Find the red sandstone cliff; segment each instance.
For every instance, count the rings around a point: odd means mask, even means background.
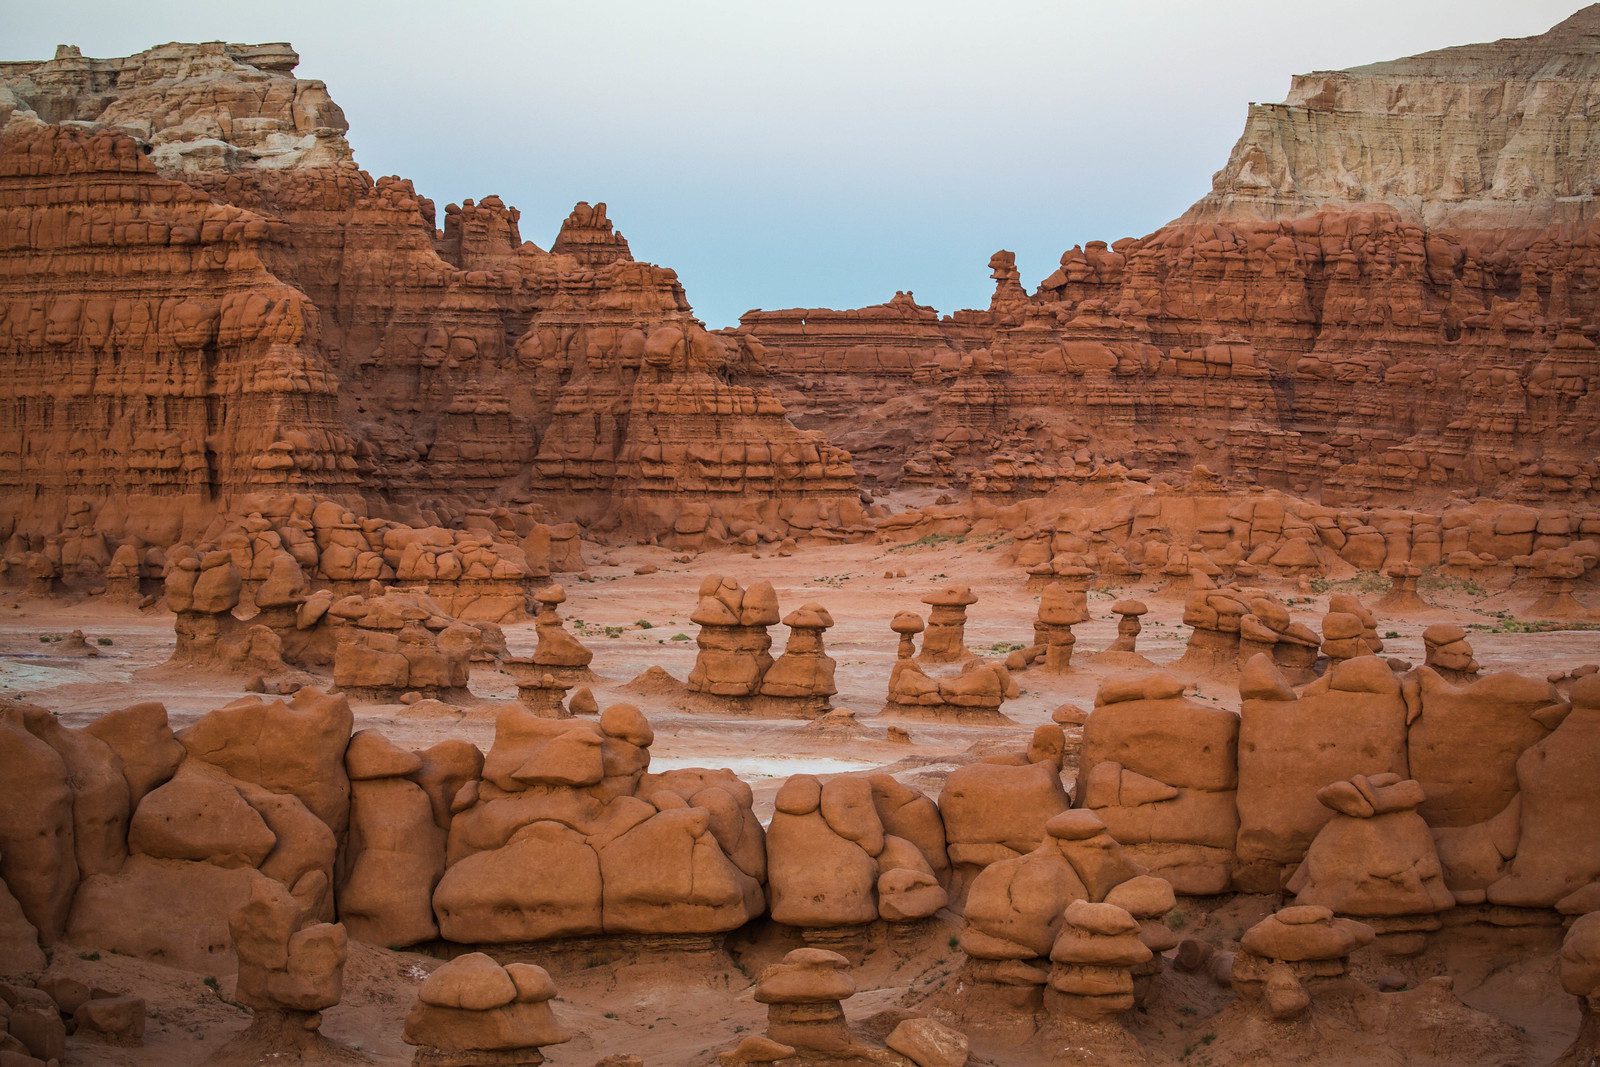
[[[1005,253],[991,261],[998,287],[989,311],[890,316],[881,307],[849,312],[751,312],[740,330],[760,340],[801,425],[820,427],[866,458],[913,451],[897,474],[884,462],[864,468],[885,479],[960,484],[1003,496],[1039,492],[1111,469],[1180,469],[1200,462],[1232,481],[1277,486],[1337,503],[1480,492],[1530,501],[1593,499],[1599,477],[1600,228],[1591,216],[1600,145],[1587,101],[1600,77],[1600,5],[1583,10],[1545,35],[1296,79],[1288,104],[1253,108],[1247,130],[1211,193],[1181,219],[1143,239],[1073,248],[1031,297],[1020,292]],[[851,431],[850,397],[872,404],[890,393],[916,416],[874,432],[894,414],[886,405]]]
[[[126,59],[91,60],[64,46],[50,62],[0,64],[0,294],[0,494],[5,534],[54,531],[75,494],[88,500],[117,533],[166,543],[242,493],[275,486],[353,497],[433,521],[488,503],[535,502],[601,529],[620,528],[688,537],[862,529],[866,521],[848,454],[788,422],[748,342],[705,332],[671,270],[635,261],[601,205],[578,204],[547,252],[521,239],[518,213],[495,197],[446,207],[443,231],[434,230],[435,207],[402,178],[373,179],[352,161],[343,115],[320,84],[292,77],[298,58],[287,45],[165,45]]]

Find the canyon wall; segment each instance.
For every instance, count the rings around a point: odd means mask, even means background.
[[[1287,104],[1253,107],[1247,130],[1212,192],[1182,218],[1147,237],[1072,248],[1032,295],[1021,293],[1004,252],[989,263],[998,285],[989,311],[892,316],[883,307],[821,313],[750,313],[740,329],[764,342],[767,362],[784,376],[799,421],[843,438],[862,456],[912,449],[898,472],[867,468],[882,480],[961,485],[1000,495],[1039,492],[1120,469],[1185,471],[1198,464],[1227,482],[1270,485],[1335,504],[1424,500],[1482,493],[1529,502],[1591,500],[1597,486],[1600,236],[1591,208],[1599,150],[1589,103],[1600,89],[1600,7],[1587,8],[1544,35],[1297,79]],[[917,418],[850,426],[848,396],[877,405],[893,380],[873,363],[885,348],[905,357],[895,374],[920,386],[895,400],[914,407]]]
[[[1330,505],[1436,506],[1474,496],[1582,508],[1600,477],[1600,227],[1589,210],[1598,155],[1588,103],[1599,87],[1600,6],[1540,35],[1296,79],[1287,103],[1257,108],[1215,188],[1181,219],[1147,237],[1075,247],[1030,295],[1008,251],[991,257],[991,305],[943,317],[905,292],[874,308],[751,311],[734,330],[705,331],[672,270],[637,261],[601,204],[577,204],[547,250],[523,239],[521,214],[494,195],[437,210],[402,177],[372,178],[353,161],[345,117],[320,82],[297,79],[289,45],[167,44],[125,59],[88,59],[65,45],[51,61],[0,63],[0,531],[31,551],[69,522],[147,545],[190,539],[246,492],[309,492],[421,525],[458,526],[474,507],[528,508],[605,533],[698,544],[746,536],[851,536],[871,531],[859,483],[964,487],[1002,501],[1104,478],[1155,473],[1277,488]]]
[[[1293,218],[1327,207],[1349,209],[1372,204],[1394,205],[1408,219],[1425,225],[1488,228],[1594,220],[1600,177],[1593,164],[1600,151],[1600,117],[1593,111],[1600,68],[1600,18],[1590,6],[1539,36],[1443,49],[1393,61],[1295,76],[1283,104],[1251,104],[1244,132],[1207,195],[1183,215],[1184,222]]]
[[[373,178],[354,164],[343,115],[321,84],[292,76],[298,57],[287,45],[165,45],[126,59],[90,60],[64,45],[50,62],[0,64],[0,369],[8,385],[0,402],[0,535],[47,536],[86,502],[111,535],[170,545],[248,491],[285,488],[354,499],[416,522],[454,524],[472,507],[534,504],[599,529],[695,538],[861,531],[868,527],[849,454],[788,422],[747,342],[705,331],[672,270],[636,261],[602,205],[578,204],[547,251],[521,239],[519,213],[494,196],[447,207],[437,231],[435,206],[402,178]]]

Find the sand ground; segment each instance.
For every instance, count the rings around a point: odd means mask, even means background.
[[[1073,670],[1060,676],[1033,670],[1017,675],[1023,694],[1003,708],[1016,726],[948,726],[904,722],[898,738],[879,720],[897,640],[886,624],[897,610],[925,610],[919,597],[945,583],[967,583],[978,596],[966,627],[968,648],[996,658],[1030,641],[1039,594],[1027,592],[1006,537],[899,546],[860,544],[801,548],[792,555],[725,549],[689,556],[653,546],[590,551],[587,577],[565,576],[567,626],[594,651],[595,694],[602,706],[626,700],[642,707],[656,730],[653,767],[728,766],[754,786],[758,816],[770,818],[772,798],[786,775],[883,768],[935,796],[949,769],[995,747],[1019,745],[1064,702],[1090,708],[1097,685],[1122,670],[1095,661],[1116,633],[1110,601],[1132,595],[1150,604],[1138,649],[1159,668],[1179,658],[1187,638],[1181,598],[1158,595],[1151,585],[1106,586],[1089,594],[1093,621],[1078,626]],[[554,1064],[588,1064],[607,1053],[633,1052],[653,1064],[694,1064],[763,1026],[764,1010],[751,999],[753,974],[796,943],[794,933],[761,924],[731,937],[727,950],[636,942],[529,949],[523,956],[551,967],[561,989],[560,1010],[579,1036],[549,1053]],[[0,594],[0,695],[48,706],[73,727],[139,700],[163,700],[176,729],[245,692],[241,678],[158,671],[173,646],[172,615],[90,602],[50,602]],[[825,641],[838,666],[835,705],[859,713],[857,728],[834,732],[806,722],[703,714],[670,685],[629,686],[646,669],[659,666],[681,681],[693,663],[696,588],[708,574],[773,582],[784,613],[810,600],[824,605],[836,620]],[[1578,1013],[1553,980],[1558,931],[1498,932],[1521,940],[1509,960],[1479,927],[1447,933],[1417,960],[1363,965],[1403,970],[1417,981],[1448,969],[1464,1002],[1522,1029],[1513,1059],[1484,1037],[1472,1062],[1547,1062],[1571,1039]],[[213,989],[192,973],[63,947],[52,966],[149,997],[152,1017],[144,1048],[118,1049],[71,1039],[74,1063],[200,1063],[247,1023],[247,1013],[227,1002],[228,976]],[[861,993],[846,1004],[851,1020],[885,1032],[902,1013],[936,1010],[962,958],[952,947],[960,919],[942,915],[907,932],[878,934],[862,950]],[[416,986],[438,959],[361,947],[352,950],[344,1002],[328,1013],[324,1032],[384,1063],[410,1058],[398,1035]],[[1148,1047],[1176,1062],[1253,1062],[1249,1037],[1207,1028],[1226,1021],[1228,995],[1194,976],[1167,975],[1161,997],[1131,1025]],[[462,736],[487,751],[493,740],[493,704],[516,697],[509,676],[480,666],[470,684],[480,704],[460,709],[355,703],[358,728],[377,728],[407,748]],[[1600,660],[1600,631],[1481,632],[1470,635],[1484,671],[1516,670],[1537,676]],[[1332,1017],[1317,1022],[1324,1036],[1279,1062],[1326,1062],[1327,1039],[1342,1033],[1353,1062],[1453,1062],[1465,1052],[1440,1036],[1372,1043],[1349,1035],[1385,1031],[1368,1017],[1360,1028]],[[1454,588],[1425,592],[1437,609],[1414,617],[1378,619],[1387,654],[1421,662],[1421,630],[1438,621],[1494,625],[1498,598]],[[1231,938],[1272,907],[1267,898],[1185,902],[1195,931]],[[1036,1039],[1025,1050],[971,1022],[980,1063],[1074,1062],[1064,1046],[1043,1054]],[[1318,628],[1327,596],[1280,589],[1297,620]],[[66,656],[40,637],[81,628],[98,655]],[[1200,678],[1196,699],[1237,708],[1237,690],[1224,678]],[[534,628],[528,622],[504,628],[512,652],[532,652]],[[775,656],[787,637],[781,625],[773,629]]]

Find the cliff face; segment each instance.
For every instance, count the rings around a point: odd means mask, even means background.
[[[821,313],[750,313],[740,327],[763,341],[801,423],[841,435],[863,457],[911,452],[898,472],[863,468],[890,481],[962,484],[986,494],[1017,496],[1132,470],[1186,472],[1197,464],[1238,485],[1269,485],[1337,503],[1411,501],[1468,492],[1527,500],[1593,500],[1600,489],[1600,227],[1590,212],[1600,164],[1594,115],[1600,115],[1600,7],[1591,7],[1543,35],[1297,79],[1289,104],[1258,108],[1214,191],[1180,219],[1147,237],[1071,249],[1032,295],[1018,290],[1007,253],[990,261],[997,288],[989,309],[912,322],[874,309]],[[874,406],[886,394],[882,352],[901,356],[895,373],[917,384],[929,412],[890,428],[876,419],[850,426],[848,395]]]
[[[1288,103],[1258,110],[1215,189],[1183,218],[1147,237],[1068,250],[1058,270],[1029,295],[1008,252],[990,259],[996,290],[988,308],[942,317],[903,294],[875,308],[751,312],[735,331],[706,332],[671,269],[636,261],[602,205],[578,204],[547,251],[523,239],[520,213],[493,196],[437,210],[405,179],[371,177],[351,159],[344,117],[320,83],[297,79],[288,45],[165,45],[126,59],[90,60],[65,47],[53,61],[0,64],[0,535],[50,533],[88,508],[107,532],[165,544],[244,494],[269,489],[358,498],[395,514],[451,523],[476,506],[529,503],[600,530],[659,533],[684,540],[866,529],[852,450],[875,481],[956,484],[1008,498],[1131,470],[1185,472],[1200,464],[1225,481],[1273,486],[1336,503],[1408,501],[1460,493],[1583,504],[1600,495],[1600,224],[1588,214],[1600,156],[1590,115],[1600,112],[1595,7],[1546,34],[1299,79]]]
[[[1288,98],[1281,104],[1251,104],[1245,130],[1209,193],[1182,217],[1185,222],[1291,219],[1329,207],[1348,209],[1381,204],[1395,208],[1407,220],[1431,226],[1513,226],[1593,219],[1600,175],[1600,4],[1584,8],[1543,35],[1444,49],[1394,61],[1294,77]]]
[[[345,137],[349,124],[321,81],[298,79],[292,73],[300,58],[287,43],[249,45],[212,42],[197,45],[169,43],[126,58],[86,59],[76,47],[63,45],[51,61],[0,63],[0,124],[90,123],[126,132],[147,145],[162,172],[198,173],[249,166],[273,169],[348,164],[354,160]]]
[[[184,510],[225,493],[299,486],[336,495],[356,485],[354,446],[339,420],[336,378],[320,350],[320,317],[308,299],[265,267],[276,235],[266,219],[160,176],[136,142],[107,130],[38,125],[8,128],[0,149],[0,486],[11,521],[59,522],[71,496],[119,500],[135,524],[158,537],[172,533]]]
[[[866,477],[885,482],[897,478],[910,451],[933,431],[936,406],[947,381],[960,368],[965,350],[987,337],[991,324],[987,315],[974,313],[963,323],[940,317],[933,308],[918,304],[910,293],[901,292],[883,304],[854,310],[798,309],[747,312],[734,334],[759,344],[760,357],[771,376],[772,388],[802,427],[823,431],[832,442],[849,450],[856,468]]]
[[[860,528],[865,520],[849,455],[788,422],[745,342],[705,332],[671,270],[635,261],[601,205],[578,204],[548,253],[520,237],[520,214],[495,197],[448,206],[437,232],[434,206],[400,178],[371,179],[350,157],[344,117],[320,83],[296,80],[288,45],[165,45],[125,60],[90,60],[65,47],[52,62],[0,64],[0,370],[8,386],[0,400],[0,533],[51,531],[77,494],[103,510],[118,532],[159,542],[244,493],[277,486],[366,499],[433,520],[492,503],[533,502],[596,527],[697,537]]]

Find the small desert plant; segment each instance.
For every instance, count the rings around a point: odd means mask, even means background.
[[[1475,580],[1460,578],[1434,571],[1428,571],[1419,578],[1418,587],[1420,591],[1450,591],[1459,592],[1475,597],[1482,597],[1488,595],[1482,585]]]
[[[1521,620],[1506,612],[1493,614],[1493,622],[1468,624],[1466,628],[1473,631],[1500,634],[1532,634],[1559,631],[1589,631],[1600,630],[1600,623],[1550,620]]]
[[[888,551],[897,552],[919,547],[930,547],[948,543],[964,544],[966,539],[964,535],[952,535],[932,533],[907,543],[891,547]]]
[[[1336,592],[1378,593],[1389,591],[1392,582],[1375,572],[1363,572],[1350,578],[1334,580],[1323,577],[1312,578],[1311,587],[1316,594]]]

